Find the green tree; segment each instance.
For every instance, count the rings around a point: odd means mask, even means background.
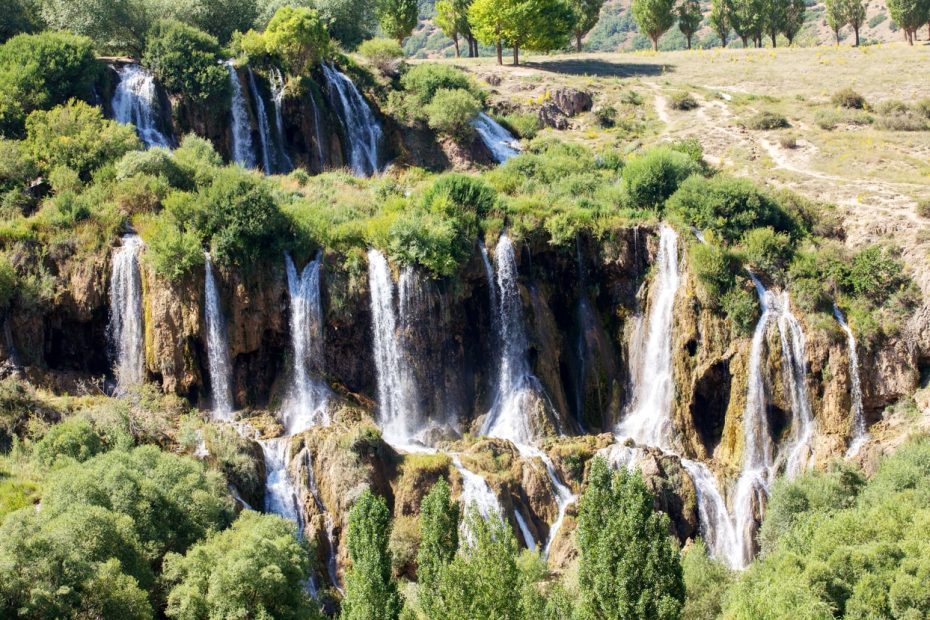
[[[570,6],[564,0],[475,0],[469,11],[469,22],[476,37],[484,44],[496,44],[498,64],[502,64],[502,53],[504,41],[512,48],[514,65],[519,65],[519,52],[521,48],[538,51],[546,51],[563,47],[567,42],[575,21],[575,17]]]
[[[275,13],[263,35],[268,53],[280,59],[287,71],[292,75],[298,76],[307,74],[311,68],[319,63],[329,44],[329,37],[324,24],[316,10],[304,8],[283,7]]]
[[[145,0],[43,0],[41,12],[42,17],[50,29],[65,30],[88,37],[94,41],[100,50],[116,53],[130,53],[138,58],[144,50],[146,34],[151,26],[150,13]]]
[[[639,32],[648,36],[652,42],[654,51],[658,51],[658,41],[661,36],[672,27],[675,21],[674,8],[674,0],[632,0],[632,13],[637,25]]]
[[[592,462],[587,486],[580,503],[576,537],[581,557],[579,569],[580,608],[587,618],[611,620],[650,618],[677,620],[680,616],[685,594],[679,551],[669,535],[668,516],[653,509],[654,499],[639,473],[631,473],[624,468],[612,474],[604,457],[598,457]]]
[[[782,31],[788,40],[789,46],[793,44],[795,38],[800,31],[804,24],[806,8],[806,4],[805,0],[787,0],[787,5],[785,11],[785,18]]]
[[[150,7],[150,16],[153,20],[158,19],[173,18],[192,25],[216,37],[221,44],[226,44],[235,32],[245,32],[256,20],[258,13],[257,0],[187,0],[180,2],[173,0],[148,0]]]
[[[88,181],[92,172],[106,163],[113,162],[129,151],[140,149],[141,145],[133,127],[104,118],[101,110],[80,101],[73,100],[64,106],[58,106],[48,111],[38,110],[31,113],[26,122],[27,137],[25,143],[27,151],[40,168],[47,173],[60,166],[69,168]]]
[[[467,0],[439,0],[435,5],[436,14],[433,22],[448,36],[454,41],[456,57],[460,56],[459,36],[464,37],[469,44],[469,56],[472,56],[472,48],[470,38],[471,29],[468,20],[468,10],[471,3]]]
[[[838,46],[840,40],[840,31],[847,22],[846,13],[846,4],[844,0],[825,0],[825,9],[824,13],[826,21],[831,30],[835,36],[835,41]]]
[[[377,21],[375,11],[375,0],[317,0],[316,7],[327,26],[330,35],[348,49],[353,49],[364,40],[372,37]]]
[[[376,0],[375,10],[380,26],[385,35],[396,40],[400,43],[410,34],[417,25],[418,17],[418,0]]]
[[[731,0],[712,0],[711,9],[708,20],[712,28],[721,40],[723,48],[727,47],[729,35],[732,28],[731,20],[732,12],[732,5]]]
[[[687,48],[691,50],[693,37],[700,27],[703,17],[699,0],[683,0],[677,9],[678,22],[680,31],[685,35],[687,42]]]
[[[0,17],[0,44],[18,34],[34,32],[41,29],[41,22],[37,3],[32,0],[8,0],[4,5],[4,9]]]
[[[465,89],[439,89],[424,110],[429,126],[441,133],[461,141],[473,135],[473,130],[471,122],[481,110],[481,102]]]
[[[421,540],[417,555],[417,578],[420,604],[427,617],[440,617],[443,613],[442,607],[438,604],[437,589],[442,573],[455,556],[459,544],[458,535],[460,512],[458,503],[452,500],[448,484],[444,479],[440,479],[422,501],[420,509],[420,526]]]
[[[860,41],[860,31],[866,20],[867,16],[868,0],[845,0],[845,11],[848,25],[853,29],[855,37],[855,45],[859,47]]]
[[[887,5],[892,18],[904,31],[908,41],[912,46],[916,35],[917,29],[928,22],[928,12],[930,12],[930,4],[925,0],[888,0]],[[841,2],[844,0],[832,0],[835,2]]]
[[[183,620],[208,620],[212,618],[272,618],[303,620],[321,617],[317,607],[307,594],[305,585],[310,575],[309,550],[298,541],[294,523],[277,516],[244,511],[229,529],[214,534],[189,549],[185,555],[170,553],[164,559],[164,581],[170,588],[167,599],[166,616]]]
[[[9,137],[21,137],[25,128],[25,120],[30,112],[65,103],[72,98],[91,100],[94,82],[103,74],[104,66],[97,60],[92,41],[88,38],[62,33],[45,32],[34,35],[25,34],[16,36],[0,46],[0,134]]]
[[[733,579],[732,573],[724,564],[709,557],[704,542],[699,539],[682,553],[682,567],[686,593],[686,597],[682,612],[682,617],[691,620],[715,620],[720,617],[726,593]]]
[[[482,620],[488,618],[504,620],[518,620],[523,617],[521,596],[521,575],[516,563],[517,544],[510,527],[498,514],[484,519],[473,504],[467,510],[465,521],[466,541],[459,553],[441,574],[436,603],[442,611],[442,617],[452,620]]]
[[[209,34],[176,20],[165,20],[159,22],[149,35],[142,63],[151,69],[163,87],[170,93],[188,98],[194,102],[222,107],[227,104],[229,93],[229,78],[226,70],[219,65],[220,48],[216,39]]]
[[[571,5],[575,15],[575,24],[573,30],[576,43],[576,52],[582,52],[582,38],[597,24],[604,1],[605,0],[571,0]]]
[[[764,26],[763,27],[770,39],[773,47],[777,47],[777,37],[785,28],[787,16],[787,12],[788,0],[762,0],[761,5],[763,12],[762,18]]]
[[[342,620],[369,620],[375,618],[386,620],[398,620],[403,603],[391,575],[391,555],[388,548],[390,515],[383,498],[376,496],[366,489],[358,498],[350,512],[348,523],[348,548],[351,565],[345,576],[345,597],[342,604]]]
[[[765,30],[765,3],[772,0],[732,0],[733,12],[731,16],[731,21],[734,30],[741,39],[744,47],[748,47],[750,42],[761,48],[763,34]]]

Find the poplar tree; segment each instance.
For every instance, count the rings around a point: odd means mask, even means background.
[[[388,547],[390,515],[383,498],[376,496],[366,489],[357,500],[350,512],[348,523],[348,548],[351,567],[345,575],[346,590],[341,613],[342,620],[398,620],[402,605],[400,596],[391,574],[391,555]]]
[[[787,16],[787,8],[788,0],[763,0],[761,4],[763,11],[761,16],[764,26],[764,30],[771,40],[773,48],[777,46],[777,35],[782,32],[785,28]]]
[[[686,38],[687,42],[687,49],[691,49],[693,35],[697,32],[700,27],[703,16],[699,0],[683,0],[677,9],[679,29]]]
[[[803,26],[804,22],[804,16],[806,9],[806,5],[804,0],[788,0],[783,28],[783,32],[788,40],[789,46],[793,44],[795,38]]]
[[[402,44],[404,38],[410,35],[417,24],[418,18],[418,0],[377,0],[375,7],[380,26],[385,35],[396,40]]]
[[[828,25],[834,33],[837,46],[840,41],[839,32],[846,23],[845,4],[845,0],[825,0],[825,18]],[[889,9],[890,7],[891,1],[889,1]]]
[[[723,48],[727,47],[729,35],[732,27],[732,5],[730,0],[712,0],[711,9],[708,20],[712,28],[721,40]]]
[[[421,540],[417,555],[417,578],[419,586],[419,598],[422,609],[429,618],[442,617],[442,608],[437,603],[437,590],[442,572],[453,560],[459,544],[458,531],[460,513],[458,503],[452,500],[448,484],[444,479],[440,479],[433,487],[421,503],[420,518],[420,526]]]
[[[675,21],[674,8],[674,0],[632,0],[632,14],[640,32],[647,35],[652,42],[654,51],[658,51],[658,39],[671,28]]]
[[[845,12],[848,24],[853,30],[855,37],[855,46],[860,46],[860,31],[866,19],[868,4],[868,0],[845,0]]]
[[[575,15],[575,22],[573,33],[576,43],[576,52],[582,52],[582,39],[598,22],[600,12],[605,0],[571,0],[572,9]]]
[[[930,3],[926,0],[888,0],[887,5],[892,18],[904,31],[907,40],[912,46],[918,28],[928,22],[928,12],[930,12]]]
[[[670,538],[668,516],[653,509],[653,497],[639,473],[631,473],[624,468],[612,474],[604,457],[598,457],[592,462],[587,486],[580,503],[576,538],[581,556],[579,568],[579,597],[582,617],[600,620],[635,620],[646,618],[661,620],[678,620],[681,615],[685,591],[678,547]]]

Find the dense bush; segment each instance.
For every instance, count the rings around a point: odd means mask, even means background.
[[[312,67],[318,64],[327,51],[329,44],[329,38],[324,21],[316,10],[304,7],[282,6],[274,15],[263,34],[267,52],[279,60],[284,69],[292,75],[298,76],[308,73]]]
[[[760,130],[770,130],[791,127],[787,118],[780,114],[769,111],[761,111],[747,117],[741,121],[741,125],[747,129]]]
[[[77,172],[82,179],[87,180],[93,171],[118,159],[131,150],[142,148],[133,127],[105,119],[100,109],[79,101],[72,101],[65,105],[56,107],[48,111],[35,111],[26,119],[27,137],[23,147],[43,172],[49,172],[61,165]]]
[[[31,0],[8,0],[4,5],[4,10],[0,18],[0,44],[17,34],[34,32],[40,29],[42,25],[38,10],[40,8]]]
[[[24,131],[26,118],[30,112],[64,103],[73,98],[88,100],[92,98],[93,86],[102,73],[103,65],[97,61],[91,40],[64,33],[45,32],[40,34],[15,36],[0,47],[0,134],[10,137],[20,137]]]
[[[857,92],[852,89],[847,87],[836,92],[831,96],[831,101],[835,106],[844,108],[861,110],[866,108],[867,104],[865,98]]]
[[[404,56],[404,50],[397,41],[389,38],[376,38],[364,41],[356,51],[381,73],[385,75],[393,74],[397,71]]]
[[[451,66],[432,63],[414,65],[401,77],[401,84],[405,91],[415,96],[421,105],[426,105],[431,101],[436,92],[442,89],[463,89],[470,92],[476,97],[481,98],[482,94],[469,76],[461,70]]]
[[[439,89],[424,108],[425,115],[429,126],[441,133],[457,139],[463,139],[472,133],[471,121],[476,117],[481,110],[481,102],[465,89]]]
[[[72,459],[80,462],[85,461],[105,450],[105,446],[101,436],[97,433],[89,422],[81,418],[74,418],[64,421],[52,427],[49,431],[34,447],[34,457],[43,467],[48,468],[60,461],[67,462]]]
[[[731,571],[723,564],[709,557],[704,542],[699,539],[682,552],[682,568],[686,591],[685,605],[682,609],[682,617],[691,620],[715,620],[720,617],[727,590],[733,578]]]
[[[700,172],[700,167],[692,158],[685,154],[667,147],[657,147],[629,160],[623,170],[623,178],[632,204],[637,208],[661,209],[666,200],[675,193],[679,186],[689,177]]]
[[[740,250],[745,263],[756,272],[765,274],[771,277],[778,277],[786,270],[794,252],[794,242],[787,233],[777,233],[770,227],[751,229],[744,234],[740,243]]]
[[[670,108],[677,110],[686,111],[696,109],[698,106],[698,102],[691,93],[682,91],[672,94],[669,100]]]
[[[214,534],[189,549],[184,556],[172,553],[165,557],[164,578],[169,587],[166,613],[168,617],[189,620],[215,618],[258,618],[311,619],[319,617],[318,607],[308,594],[305,585],[309,577],[308,548],[297,539],[295,523],[276,516],[244,511],[228,530]]]
[[[767,192],[761,190],[750,181],[719,175],[712,178],[696,176],[687,179],[668,201],[667,211],[671,216],[679,218],[685,223],[704,231],[712,231],[726,242],[733,242],[741,238],[744,233],[752,228],[770,227],[776,232],[785,232],[795,236],[799,233],[796,223]]]
[[[497,118],[498,121],[513,134],[521,139],[530,140],[537,136],[539,129],[539,120],[537,115],[531,112],[515,112]]]
[[[168,92],[182,96],[200,104],[210,104],[213,113],[221,113],[229,100],[229,78],[226,70],[218,64],[220,57],[220,48],[216,39],[204,32],[178,21],[160,21],[149,35],[142,63],[150,69]]]
[[[123,180],[140,175],[146,175],[162,178],[172,186],[178,188],[186,188],[192,186],[192,180],[186,170],[178,163],[170,150],[160,147],[156,147],[143,151],[133,151],[125,154],[115,165],[116,180]]]
[[[872,124],[875,121],[871,115],[862,110],[834,108],[816,110],[814,118],[815,122],[821,129],[828,130],[834,129],[840,124],[859,126]]]

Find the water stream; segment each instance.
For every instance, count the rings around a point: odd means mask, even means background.
[[[144,382],[145,376],[144,343],[144,328],[141,274],[139,268],[139,254],[142,247],[142,240],[135,234],[124,236],[120,247],[113,252],[110,286],[110,301],[111,315],[108,329],[111,347],[115,354],[114,371],[117,382],[117,391],[121,392],[130,387]]]
[[[158,108],[158,97],[153,74],[136,64],[126,64],[116,70],[120,79],[116,86],[111,104],[115,120],[122,123],[133,124],[139,136],[146,148],[157,147],[172,148],[174,140],[160,129],[156,112]]]
[[[231,371],[225,320],[223,315],[211,258],[209,253],[205,253],[205,323],[207,338],[207,346],[208,366],[213,403],[212,416],[215,420],[228,421],[232,420],[233,410]]]
[[[273,174],[276,170],[272,152],[273,146],[269,121],[263,98],[256,82],[254,73],[251,67],[246,67],[250,92],[257,122],[261,152],[262,166],[265,174],[269,175]]]
[[[344,127],[348,143],[349,163],[353,173],[359,176],[370,176],[380,171],[379,151],[383,133],[380,125],[367,102],[350,79],[331,65],[323,63],[322,68],[328,84],[327,90],[331,104],[338,113]]]
[[[479,137],[489,150],[497,163],[502,163],[508,159],[520,153],[518,140],[503,127],[484,112],[480,112],[478,116],[472,121],[472,125],[477,132]]]
[[[278,164],[276,172],[281,173],[285,173],[290,172],[293,168],[293,163],[287,153],[282,110],[284,97],[286,93],[285,88],[285,81],[280,70],[274,67],[270,72],[270,83],[274,107],[277,144],[277,158]]]
[[[246,168],[254,168],[257,164],[253,145],[250,118],[240,78],[232,60],[228,60],[224,63],[228,70],[232,93],[231,98],[231,109],[232,157],[234,162]]]
[[[838,307],[834,304],[834,315],[846,335],[849,361],[849,375],[851,387],[851,401],[852,429],[849,446],[846,454],[847,458],[855,457],[869,438],[864,414],[862,389],[859,368],[859,363],[856,338],[851,328],[847,323],[843,314]]]

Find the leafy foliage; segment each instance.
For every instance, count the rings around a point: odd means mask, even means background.
[[[667,147],[656,147],[628,161],[623,171],[623,178],[631,201],[636,207],[660,210],[666,200],[670,197],[687,178],[700,172],[700,168],[692,158],[685,154]]]
[[[658,51],[658,39],[673,26],[675,19],[673,12],[674,0],[634,0],[631,7],[632,13],[640,32],[648,35],[652,42],[654,50]]]
[[[417,0],[376,0],[375,6],[376,12],[381,29],[387,36],[395,40],[400,44],[416,27],[419,13]]]
[[[437,591],[440,579],[445,569],[452,561],[458,548],[459,505],[451,499],[449,487],[444,479],[440,479],[425,497],[420,506],[420,528],[421,540],[417,556],[417,576],[420,592],[420,605],[428,617],[434,617],[442,615],[441,597]]]
[[[345,576],[346,590],[342,605],[342,620],[367,620],[371,618],[381,618],[385,620],[398,620],[401,610],[402,602],[395,583],[391,576],[391,558],[388,548],[390,515],[383,499],[366,490],[358,497],[349,515],[348,532],[348,546],[351,565]]]
[[[400,59],[404,58],[404,52],[402,46],[394,40],[385,38],[375,38],[366,41],[359,46],[358,53],[366,59],[383,74],[388,74],[392,72],[397,68]]]
[[[299,76],[308,73],[312,67],[318,64],[329,47],[329,37],[323,20],[316,10],[305,8],[294,8],[286,6],[279,9],[269,23],[263,35],[267,53],[277,58],[291,75]]]
[[[220,50],[217,40],[209,34],[176,20],[159,22],[148,38],[142,63],[152,70],[162,86],[169,92],[186,97],[195,102],[221,107],[228,104],[229,90],[229,80],[226,70],[219,66]]]
[[[466,90],[462,89],[440,89],[435,94],[429,104],[425,106],[424,111],[427,117],[429,126],[441,133],[452,137],[461,139],[472,134],[471,122],[481,110],[481,102]]]

